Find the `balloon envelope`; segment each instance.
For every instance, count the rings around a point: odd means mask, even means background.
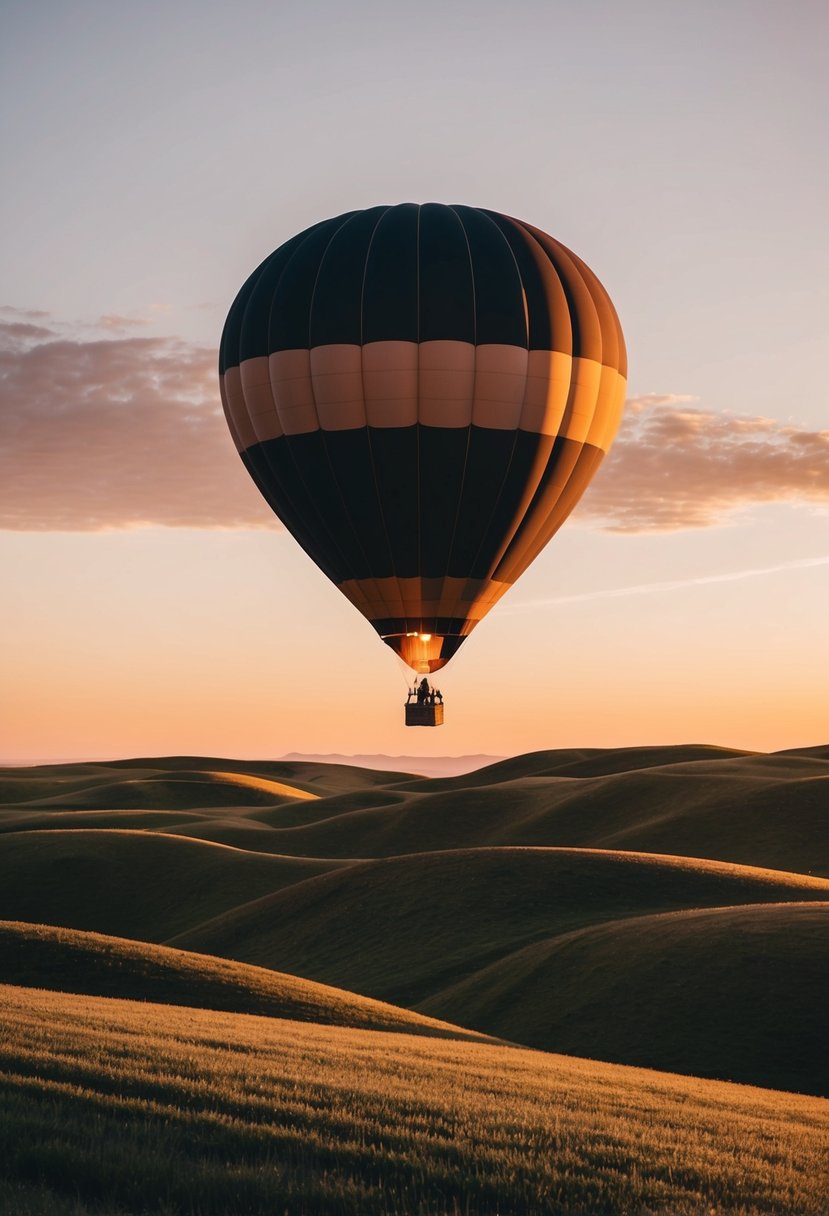
[[[576,505],[613,439],[621,417],[626,379],[625,345],[617,316],[605,289],[583,261],[543,231],[495,212],[462,206],[402,204],[352,212],[316,224],[279,247],[249,276],[229,311],[221,342],[219,371],[226,418],[242,459],[264,497],[292,535],[392,648],[417,672],[434,672],[445,665],[474,627],[540,552]]]

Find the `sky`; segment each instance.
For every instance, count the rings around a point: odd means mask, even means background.
[[[0,758],[14,762],[167,754],[275,757],[288,753],[513,754],[534,749],[698,742],[765,750],[819,744],[829,739],[829,416],[826,369],[829,364],[829,170],[825,151],[829,10],[816,0],[564,2],[282,3],[5,1],[0,5],[4,188],[0,196],[0,562]],[[441,674],[447,724],[438,731],[404,729],[405,669],[269,513],[237,457],[220,409],[215,355],[226,312],[245,277],[275,247],[313,222],[355,208],[406,201],[460,202],[513,214],[551,233],[588,261],[615,300],[631,360],[625,420],[615,445],[577,511]]]

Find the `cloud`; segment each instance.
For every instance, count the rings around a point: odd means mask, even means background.
[[[215,352],[168,338],[127,336],[85,340],[65,337],[61,326],[0,319],[0,528],[11,530],[95,530],[146,525],[181,527],[269,527],[277,523],[247,475],[230,439],[219,400]]]
[[[619,532],[663,531],[707,527],[723,523],[732,513],[756,505],[783,501],[829,505],[829,431],[806,431],[768,418],[713,413],[693,404],[694,398],[651,394],[628,401],[623,426],[605,465],[586,495],[579,512],[582,519],[598,522],[604,529]]]
[[[55,331],[49,327],[28,321],[17,321],[0,322],[0,339],[4,346],[13,346],[18,343],[25,343],[55,337]]]
[[[121,333],[136,328],[141,328],[150,324],[150,319],[145,317],[129,317],[118,314],[102,314],[93,327]]]
[[[23,309],[3,304],[0,308],[0,314],[11,316],[16,318],[21,317],[40,319],[50,318],[51,314],[48,311],[39,309]]]
[[[667,580],[602,589],[504,605],[499,611],[505,616],[532,609],[598,600],[664,592],[726,582],[740,581],[779,573],[810,569],[829,565],[829,554],[810,558],[798,559],[770,566],[751,568],[717,574],[699,576],[683,579]]]
[[[115,316],[100,318],[96,328],[71,326],[40,311],[0,308],[0,528],[18,530],[92,530],[150,525],[177,527],[278,527],[240,462],[227,431],[218,395],[215,351],[171,338],[118,332],[120,323],[139,323]],[[786,501],[829,504],[829,432],[808,432],[770,419],[713,413],[700,408],[692,397],[666,394],[632,398],[617,442],[579,510],[584,521],[607,530],[630,533],[714,526],[752,504]]]

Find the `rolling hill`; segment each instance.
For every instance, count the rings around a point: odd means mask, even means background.
[[[731,760],[754,756],[759,754],[707,745],[681,745],[656,747],[632,747],[613,749],[590,748],[537,751],[496,761],[467,773],[430,781],[428,788],[432,792],[443,792],[498,784],[526,777],[592,777],[667,765],[705,760]],[[420,782],[409,782],[408,787],[419,788]]]
[[[516,952],[421,1004],[420,1010],[448,1020],[461,1013],[465,1023],[495,1035],[508,1031],[513,1040],[542,1049],[660,1069],[829,1096],[829,1004],[826,1000],[826,963],[829,956],[829,902],[772,904],[692,910],[608,922],[558,936]]]
[[[829,834],[825,825],[829,794],[829,763],[816,747],[808,753],[753,754],[696,746],[609,751],[545,752],[501,762],[477,773],[449,779],[401,779],[401,774],[375,773],[369,782],[363,770],[337,766],[327,775],[324,766],[291,762],[251,762],[248,782],[242,762],[188,758],[146,761],[146,771],[135,767],[140,761],[123,761],[129,779],[121,784],[135,816],[128,824],[219,842],[259,852],[344,859],[390,857],[408,853],[477,847],[539,846],[623,849],[681,855],[829,876]],[[113,816],[95,823],[126,827],[123,807],[110,803],[120,786],[112,780],[119,766],[113,761],[95,784],[79,789],[68,765],[53,775],[52,793],[44,793],[45,769],[31,770],[38,798],[22,801],[20,770],[5,770],[14,787],[4,815],[6,828],[71,826],[66,807],[77,813],[108,810]],[[62,819],[50,825],[48,815],[64,808]],[[297,790],[296,797],[276,792],[275,786]],[[164,821],[150,819],[149,814],[170,816]]]
[[[41,933],[27,973],[19,950],[7,940],[10,975],[48,984],[50,968],[63,985],[74,967],[92,993],[191,1000],[270,1000],[309,980],[349,991],[348,1000],[381,999],[515,1042],[790,1088],[824,1087],[824,1074],[814,1061],[824,1031],[816,974],[827,953],[821,907],[829,902],[829,748],[815,747],[769,754],[692,746],[546,751],[498,762],[476,772],[436,779],[300,760],[250,761],[184,756],[0,770],[0,918],[30,923],[15,933]],[[83,931],[131,940],[106,947],[80,943]],[[58,946],[39,925],[78,931]],[[233,979],[210,970],[240,966]],[[197,964],[183,950],[212,956]],[[162,958],[161,942],[178,952]]]
[[[71,993],[260,1015],[315,1023],[477,1041],[493,1041],[486,1036],[450,1026],[435,1019],[327,986],[257,967],[115,937],[17,922],[0,921],[0,974],[3,984]]]
[[[31,804],[45,798],[53,805],[75,806],[82,810],[131,806],[172,809],[180,807],[271,803],[277,798],[327,795],[412,779],[412,774],[376,771],[346,765],[276,761],[243,761],[228,758],[162,757],[79,764],[41,765],[30,768],[0,768],[0,801],[7,805]],[[194,783],[201,788],[197,790],[183,788]]]
[[[829,880],[723,864],[635,854],[583,850],[500,848],[420,854],[358,864],[286,888],[168,939],[169,944],[268,966],[405,1005],[420,1003],[452,982],[529,943],[598,922],[683,908],[810,899],[829,900]]]
[[[829,834],[826,829],[826,808],[829,801],[829,764],[797,757],[795,772],[753,764],[748,773],[723,761],[651,768],[588,778],[521,777],[491,785],[438,792],[406,785],[375,790],[365,799],[358,793],[303,804],[295,803],[251,814],[271,827],[271,835],[238,835],[230,842],[284,854],[347,858],[391,857],[409,853],[474,847],[539,846],[626,849],[704,858],[829,876]],[[187,834],[212,834],[214,825],[187,824]]]
[[[0,838],[0,919],[31,921],[112,934],[151,942],[163,940],[203,920],[235,907],[258,894],[266,894],[341,865],[343,863],[245,852],[217,844],[149,832],[88,828],[76,830],[32,831],[6,834]]]
[[[104,1213],[198,1212],[200,1216],[243,1216],[288,1211],[318,1216],[473,1213],[477,1216],[652,1213],[675,1216],[825,1216],[829,1130],[829,1103],[816,1099],[503,1047],[7,987],[0,987],[0,1136],[5,1148],[0,1207],[19,1216],[100,1216]]]

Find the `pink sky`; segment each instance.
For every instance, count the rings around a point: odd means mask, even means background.
[[[0,314],[0,556],[9,575],[0,605],[0,752],[8,759],[190,752],[250,756],[291,752],[509,753],[543,747],[701,741],[765,749],[825,742],[829,732],[829,660],[825,622],[829,588],[829,412],[826,401],[829,172],[820,148],[828,99],[820,49],[829,30],[820,6],[702,5],[674,11],[647,1],[559,10],[530,0],[519,13],[491,3],[422,4],[416,23],[362,0],[347,12],[321,2],[288,11],[253,0],[208,15],[187,0],[126,10],[90,0],[79,7],[59,0],[46,23],[32,6],[11,13],[3,51],[7,111],[15,113],[4,158],[10,184],[0,200],[6,294]],[[586,257],[616,301],[630,352],[629,404],[618,442],[577,512],[441,675],[448,721],[441,731],[407,731],[400,725],[405,679],[371,629],[276,525],[241,466],[223,421],[216,382],[216,344],[227,307],[252,266],[295,231],[348,207],[427,197],[490,206],[539,224]]]

